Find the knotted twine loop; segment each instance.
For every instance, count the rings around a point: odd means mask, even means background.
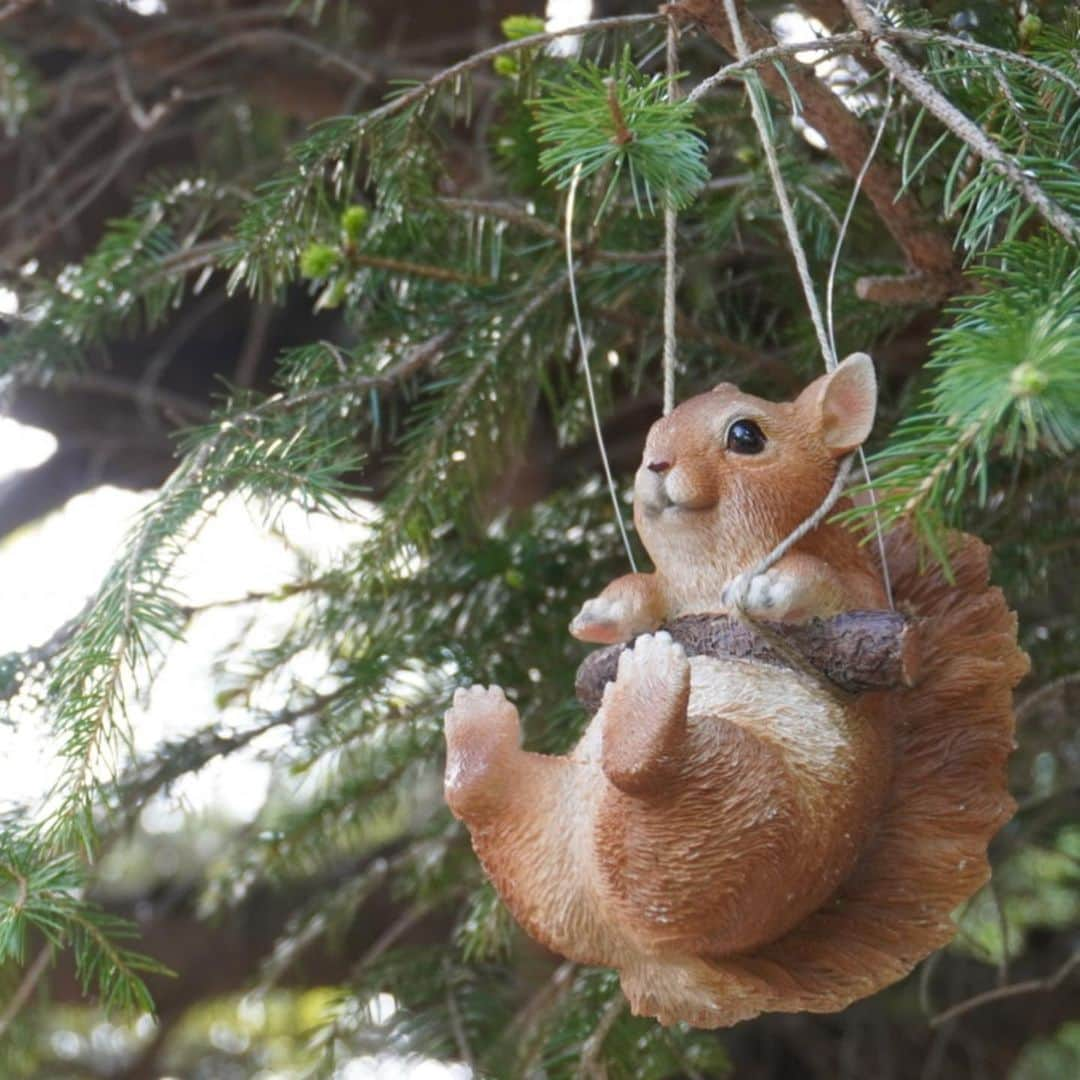
[[[761,636],[799,673],[807,677],[841,704],[846,706],[853,696],[845,691],[809,662],[801,651],[745,608],[752,579],[765,573],[795,545],[820,525],[826,518],[842,495],[855,458],[854,451],[841,459],[831,488],[817,509],[748,572],[740,575],[736,582],[737,590],[733,598],[735,616]]]
[[[829,492],[817,510],[782,541],[748,573],[740,576],[734,602],[736,616],[764,637],[796,670],[809,677],[836,699],[846,703],[850,697],[810,664],[801,653],[745,609],[752,578],[768,571],[797,543],[823,522],[841,496],[857,451],[842,458]],[[827,371],[832,373],[838,363],[830,326],[826,326],[811,278],[805,252],[801,244],[791,202],[784,184],[774,144],[769,135],[768,124],[758,86],[751,84],[748,89],[752,115],[764,154],[789,244]],[[746,61],[749,52],[738,16],[734,0],[724,0],[724,7],[739,61]],[[866,162],[857,180],[852,199],[852,207],[863,177],[883,133],[885,121],[884,116]],[[892,607],[891,589],[879,525],[878,534],[886,592]],[[833,261],[833,273],[838,259],[842,234]]]

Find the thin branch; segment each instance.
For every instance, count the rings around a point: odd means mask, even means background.
[[[474,391],[500,354],[500,350],[494,350],[490,359],[479,361],[454,391],[453,401],[439,415],[439,427],[446,432],[454,425],[473,399]],[[565,274],[558,274],[532,298],[510,323],[499,345],[503,350],[522,333],[533,316],[565,288],[567,279]],[[412,469],[412,485],[398,511],[399,519],[409,512],[414,504],[425,495],[426,479],[433,464],[441,459],[443,448],[438,438],[430,438],[422,458]]]
[[[453,283],[480,286],[492,284],[492,279],[466,273],[449,268],[359,252],[349,253],[348,260],[351,266],[385,270],[394,273]]]
[[[530,1076],[543,1049],[542,1024],[545,1014],[572,990],[578,964],[568,960],[560,964],[549,978],[527,1002],[511,1021],[509,1029],[511,1033],[518,1032],[517,1042],[525,1051],[524,1059],[520,1062],[518,1076]]]
[[[803,120],[825,138],[830,151],[853,178],[858,175],[870,153],[871,133],[840,99],[805,66],[778,58],[758,69],[760,79],[773,98],[790,107],[793,91],[801,105]],[[952,240],[927,215],[911,195],[903,191],[902,178],[896,168],[877,158],[867,172],[862,186],[876,213],[913,269],[929,276],[951,282],[957,278]],[[663,9],[683,19],[696,22],[732,56],[737,54],[721,0],[678,0]],[[756,20],[744,14],[740,19],[747,46],[755,53],[779,45],[774,36]]]
[[[23,651],[19,655],[19,674],[25,675],[40,665],[47,664],[64,649],[79,628],[84,617],[91,607],[88,602],[78,615],[64,623],[49,639],[42,644]],[[9,680],[9,685],[0,692],[0,701],[9,700],[19,694],[23,681],[17,676]]]
[[[536,234],[561,243],[562,234],[559,228],[535,216],[524,207],[513,203],[450,197],[436,198],[436,204],[449,210],[478,216],[495,218],[531,231]],[[646,251],[595,249],[581,242],[574,244],[574,251],[589,260],[622,263],[658,263],[663,261],[664,253],[661,249]]]
[[[781,57],[796,56],[800,53],[808,52],[830,54],[843,51],[852,51],[866,47],[863,35],[854,32],[814,39],[804,42],[778,44],[759,49],[744,58],[725,65],[696,86],[688,96],[688,101],[697,101],[719,84],[741,73]],[[817,56],[808,66],[819,63],[823,56]]]
[[[443,966],[444,976],[446,983],[446,996],[447,1010],[456,1045],[463,1061],[475,1075],[477,1071],[475,1057],[470,1046],[461,1013],[452,983],[449,959],[445,958]]]
[[[58,372],[49,377],[49,383],[61,390],[72,389],[115,398],[130,400],[156,406],[165,412],[171,412],[185,421],[203,422],[209,418],[211,410],[199,400],[165,388],[136,383],[108,373],[87,371],[70,373]]]
[[[1004,63],[1022,66],[1065,85],[1075,94],[1080,96],[1080,84],[1061,71],[1030,56],[941,32],[908,28],[882,26],[880,36],[891,41],[936,44],[961,51],[994,57]]]
[[[110,109],[105,111],[90,123],[86,124],[78,135],[71,139],[63,151],[51,159],[36,181],[0,211],[0,223],[21,214],[25,207],[54,186],[54,183],[71,162],[109,128],[120,113],[120,109]]]
[[[450,268],[353,251],[348,258],[351,266],[385,270],[389,272],[460,284],[479,286],[493,284],[491,279],[464,273]],[[217,264],[221,258],[229,253],[234,246],[231,240],[215,240],[196,244],[161,260],[155,273],[163,277],[178,272],[185,273]]]
[[[844,0],[849,12],[857,27],[870,37],[874,53],[910,95],[987,164],[1001,175],[1070,243],[1080,243],[1080,223],[1059,204],[1049,196],[1032,176],[999,148],[985,130],[972,121],[937,90],[930,81],[889,43],[884,25],[863,0]]]
[[[603,1046],[614,1025],[625,1010],[627,1003],[622,991],[618,989],[602,1011],[595,1027],[583,1044],[577,1075],[582,1080],[603,1080],[606,1074],[602,1064]]]
[[[243,388],[252,386],[264,351],[274,315],[274,307],[265,301],[256,301],[235,371],[234,379],[237,386]]]
[[[1016,709],[1016,718],[1018,727],[1049,700],[1064,692],[1069,685],[1080,684],[1080,671],[1075,671],[1061,676],[1044,685],[1026,696]]]
[[[992,989],[969,998],[934,1016],[930,1021],[930,1027],[938,1027],[958,1017],[992,1002],[1031,993],[1051,992],[1059,988],[1076,968],[1080,967],[1080,950],[1076,950],[1051,976],[1040,979],[1033,979]]]
[[[33,993],[48,967],[52,954],[52,946],[44,945],[31,965],[27,968],[19,985],[0,1016],[0,1038],[2,1038],[11,1024],[21,1011]],[[0,20],[4,16],[0,12]]]
[[[429,96],[446,83],[451,83],[476,68],[485,66],[498,57],[546,45],[555,40],[566,37],[579,36],[592,32],[659,23],[667,17],[663,13],[626,15],[597,19],[567,28],[534,34],[485,49],[455,64],[359,119],[361,126],[368,126],[415,104]]]
[[[378,373],[360,376],[327,386],[322,387],[290,397],[276,396],[254,409],[238,415],[223,418],[233,424],[242,422],[272,408],[294,409],[330,398],[373,389],[386,389],[413,376],[423,368],[437,361],[453,336],[453,331],[445,331],[413,347],[398,363]]]
[[[353,978],[358,977],[364,970],[382,956],[407,932],[429,914],[431,905],[419,903],[406,909],[376,940],[363,954],[352,970]]]
[[[217,56],[249,45],[269,42],[287,45],[291,49],[312,54],[319,62],[319,68],[338,68],[353,78],[368,84],[373,83],[378,77],[378,73],[370,69],[360,67],[349,58],[304,35],[278,28],[258,28],[231,34],[197,52],[190,53],[177,63],[161,72],[159,80],[173,79],[182,73],[196,67]]]

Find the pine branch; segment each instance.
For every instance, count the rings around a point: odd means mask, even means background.
[[[1040,184],[997,146],[984,130],[968,118],[937,90],[927,78],[894,49],[883,34],[883,24],[863,0],[843,0],[857,27],[869,36],[875,54],[908,92],[946,127],[1008,181],[1069,242],[1080,245],[1080,222],[1044,191]]]
[[[901,178],[893,167],[878,158],[867,168],[862,188],[883,224],[913,269],[933,279],[952,281],[955,276],[955,263],[951,240],[932,223],[910,195],[902,192]],[[782,74],[772,63],[759,68],[759,77],[773,98],[787,106],[793,91],[802,107],[803,119],[826,139],[830,151],[853,178],[859,174],[869,156],[871,135],[856,116],[851,113],[835,94],[802,66],[784,62]],[[735,56],[735,48],[721,0],[679,0],[664,8],[678,18],[696,22],[730,54]],[[741,23],[748,46],[755,52],[778,46],[775,37],[750,16],[744,16]]]
[[[959,37],[939,31],[885,25],[879,21],[876,35],[887,41],[904,42],[944,46],[959,52],[988,56],[1007,66],[1011,65],[1025,68],[1046,78],[1060,83],[1080,98],[1080,84],[1066,73],[1051,65],[1040,61],[1024,53],[1000,48],[968,38]],[[865,44],[868,38],[860,33],[859,38]]]
[[[935,375],[920,410],[901,420],[885,448],[871,459],[881,470],[873,488],[878,496],[877,510],[886,526],[902,518],[912,519],[941,562],[948,563],[941,523],[957,523],[968,486],[974,487],[980,504],[989,498],[988,464],[992,453],[1016,461],[1036,451],[1061,456],[1080,450],[1080,348],[1073,323],[1080,298],[1080,265],[1076,250],[1047,235],[1031,241],[1003,245],[989,262],[971,273],[993,287],[957,302],[951,309],[952,323],[934,337],[934,354],[927,367]],[[875,511],[866,505],[844,513],[841,518],[868,524]]]
[[[538,217],[523,206],[505,202],[497,202],[475,199],[440,197],[436,203],[441,207],[470,215],[482,220],[490,217],[525,229],[561,245],[563,241],[562,230]],[[617,250],[600,249],[579,241],[574,244],[573,251],[591,261],[620,263],[661,263],[664,258],[664,250],[638,251],[633,249]]]
[[[573,175],[609,177],[596,217],[603,213],[620,173],[625,172],[630,182],[635,208],[640,215],[643,201],[652,213],[660,200],[671,200],[678,209],[688,204],[707,182],[708,172],[704,159],[705,145],[700,131],[692,123],[693,106],[687,101],[669,101],[667,78],[659,76],[648,77],[639,71],[627,55],[611,71],[585,63],[560,81],[544,84],[544,95],[533,103],[535,114],[534,130],[543,149],[539,159],[540,166],[559,187],[566,187]]]

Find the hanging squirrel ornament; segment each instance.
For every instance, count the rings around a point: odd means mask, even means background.
[[[987,584],[988,548],[972,537],[954,533],[948,546],[953,582],[939,569],[920,570],[914,538],[904,526],[884,537],[896,608],[890,611],[875,553],[840,524],[823,522],[763,574],[745,575],[819,507],[835,480],[839,462],[867,439],[876,408],[876,382],[870,357],[856,353],[786,404],[761,400],[727,384],[685,402],[651,428],[635,483],[635,524],[656,572],[623,576],[585,604],[570,629],[581,640],[610,645],[587,659],[578,676],[579,697],[596,712],[573,753],[559,758],[523,751],[517,711],[498,687],[459,689],[446,716],[446,796],[453,813],[468,826],[477,855],[512,913],[536,940],[575,961],[616,968],[634,1013],[706,1027],[727,1026],[766,1011],[835,1011],[899,979],[956,932],[949,913],[988,879],[987,843],[1013,812],[1004,771],[1013,743],[1012,688],[1028,669],[1003,595]],[[789,661],[792,651],[807,658],[806,671]]]

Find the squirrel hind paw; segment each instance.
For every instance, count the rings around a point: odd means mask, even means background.
[[[447,746],[445,781],[445,793],[452,810],[459,816],[469,813],[476,796],[483,794],[499,774],[506,773],[509,760],[520,745],[520,723],[517,708],[507,699],[501,687],[476,685],[455,691],[452,707],[444,715],[444,730]]]
[[[625,684],[630,681],[681,690],[689,688],[689,662],[682,646],[673,640],[667,631],[659,631],[653,634],[643,634],[636,639],[632,647],[625,649],[619,657],[616,680]]]

